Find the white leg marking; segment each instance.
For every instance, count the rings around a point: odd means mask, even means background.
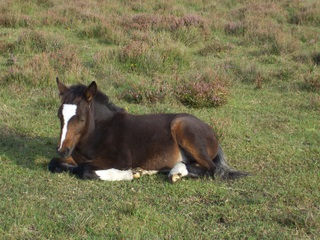
[[[63,107],[62,112],[64,125],[63,126],[61,137],[59,150],[61,149],[67,133],[67,128],[69,120],[75,115],[76,115],[77,106],[73,104],[63,104]]]
[[[169,177],[173,176],[174,175],[179,175],[181,177],[187,176],[188,175],[188,171],[186,166],[185,163],[181,162],[178,162],[171,170],[169,173]]]
[[[115,181],[128,180],[132,180],[133,178],[133,174],[131,170],[120,170],[112,168],[113,169],[102,170],[98,170],[94,172],[99,176],[100,180],[109,181]]]

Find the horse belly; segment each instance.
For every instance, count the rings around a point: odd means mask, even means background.
[[[172,169],[176,164],[176,163],[182,161],[182,155],[179,148],[177,144],[172,141],[172,145],[166,144],[166,145],[159,143],[154,146],[151,146],[147,149],[142,149],[143,152],[139,154],[136,154],[136,156],[133,160],[133,168],[141,168],[145,170],[170,171],[168,170]]]

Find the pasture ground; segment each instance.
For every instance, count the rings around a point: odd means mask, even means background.
[[[0,216],[0,238],[5,239],[316,239],[320,234],[320,121],[320,69],[320,4],[316,1],[246,1],[147,1],[81,1],[8,0],[0,2]],[[118,105],[133,113],[140,114],[160,112],[189,112],[213,126],[219,137],[230,165],[240,170],[249,171],[255,175],[240,180],[227,182],[210,179],[185,179],[172,186],[164,175],[146,176],[130,182],[84,181],[68,174],[50,174],[46,166],[55,153],[59,132],[57,113],[59,102],[55,81],[57,75],[67,84],[97,82],[98,86]],[[214,91],[215,97],[212,102],[207,89]],[[180,96],[185,90],[187,98]],[[204,83],[200,88],[196,82]]]

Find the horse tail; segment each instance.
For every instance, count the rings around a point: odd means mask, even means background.
[[[214,172],[214,176],[218,178],[225,179],[236,179],[247,176],[250,174],[247,172],[239,171],[228,166],[222,149],[220,145],[219,146],[218,153],[216,157],[213,160],[214,165],[215,163],[216,168]]]

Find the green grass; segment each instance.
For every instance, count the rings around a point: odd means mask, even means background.
[[[320,171],[320,72],[319,68],[320,38],[319,24],[320,8],[318,1],[283,1],[273,2],[257,1],[253,4],[249,1],[152,1],[145,3],[138,1],[71,1],[64,3],[55,0],[47,1],[32,0],[26,1],[9,0],[0,4],[0,188],[0,239],[316,239],[320,234],[320,193],[319,189]],[[169,184],[165,175],[146,176],[131,182],[84,181],[67,174],[50,174],[47,169],[48,162],[54,156],[59,134],[57,111],[59,100],[55,82],[56,75],[67,84],[97,82],[99,87],[117,104],[136,114],[163,112],[187,112],[195,115],[212,126],[216,130],[231,166],[253,173],[253,176],[236,181],[226,182],[209,179],[184,179],[175,185]],[[176,93],[200,81],[206,83],[204,87],[187,96],[192,102],[199,101],[195,108],[187,107]],[[217,108],[206,108],[208,101],[208,88],[223,89],[216,95],[227,93]],[[139,95],[136,102],[132,96]]]

